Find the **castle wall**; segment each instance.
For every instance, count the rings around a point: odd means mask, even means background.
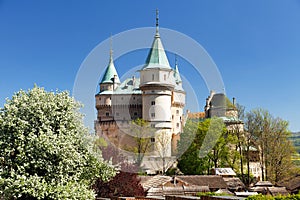
[[[142,96],[143,108],[143,119],[147,121],[156,122],[161,122],[165,121],[166,122],[170,122],[171,120],[171,92],[167,90],[145,90]]]

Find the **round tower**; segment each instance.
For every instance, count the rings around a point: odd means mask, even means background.
[[[164,49],[161,41],[159,33],[158,20],[158,14],[157,16],[156,29],[156,33],[153,42],[144,66],[140,71],[140,88],[142,92],[142,106],[143,104],[142,113],[143,119],[147,121],[151,124],[151,127],[156,128],[157,132],[163,132],[169,136],[167,155],[171,157],[171,149],[172,121],[172,97],[173,93],[176,83],[174,74],[174,70],[171,68]],[[153,137],[154,142],[157,138]]]
[[[101,121],[112,121],[113,117],[112,108],[111,109],[112,103],[111,99],[114,89],[115,91],[120,84],[120,81],[115,67],[114,65],[112,53],[112,48],[110,51],[110,56],[109,63],[106,69],[101,81],[100,82],[100,92],[95,96],[96,100],[96,105],[98,120]]]

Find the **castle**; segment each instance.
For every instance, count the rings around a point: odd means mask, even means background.
[[[144,168],[147,173],[157,173],[157,171],[163,171],[169,167],[176,160],[176,156],[177,143],[183,130],[186,119],[184,112],[186,94],[182,86],[182,82],[177,62],[173,68],[170,65],[160,37],[157,16],[156,21],[156,31],[152,45],[150,49],[144,65],[139,71],[139,77],[131,77],[121,82],[115,66],[111,48],[108,66],[100,82],[100,91],[95,95],[97,114],[97,119],[95,123],[96,134],[105,138],[113,145],[119,149],[128,152],[137,152],[132,148],[138,146],[137,141],[135,137],[145,138],[149,138],[151,148],[145,149],[140,152],[146,155],[142,157],[140,165]],[[190,118],[206,118],[217,117],[222,118],[228,131],[243,131],[243,123],[238,117],[238,113],[235,107],[235,100],[231,103],[223,93],[217,93],[211,92],[209,97],[207,98],[203,113],[188,113]],[[131,126],[135,119],[141,119],[147,123],[147,127],[140,127],[147,131],[151,134],[141,135],[136,135]],[[256,159],[251,161],[250,166],[250,170],[255,176],[259,177],[259,161]],[[252,151],[257,154],[257,149]],[[132,153],[132,157],[137,156]]]
[[[156,31],[152,45],[147,57],[144,65],[139,71],[140,77],[134,77],[128,78],[122,82],[120,81],[114,62],[111,49],[110,54],[109,63],[100,83],[100,92],[95,95],[97,114],[97,119],[95,123],[96,134],[107,138],[112,143],[119,148],[127,148],[134,145],[135,142],[130,135],[128,128],[134,119],[142,119],[147,122],[152,130],[151,140],[152,146],[156,148],[152,152],[150,157],[143,163],[153,170],[158,170],[151,164],[146,162],[151,160],[158,161],[163,150],[163,157],[170,158],[176,153],[176,146],[183,128],[184,122],[183,110],[185,105],[185,98],[186,94],[182,86],[182,82],[178,68],[177,61],[173,69],[170,65],[159,34],[158,15],[156,16]],[[163,134],[164,136],[164,146],[157,144],[160,139],[158,137]]]

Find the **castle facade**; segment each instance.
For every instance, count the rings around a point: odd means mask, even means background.
[[[176,146],[183,128],[184,122],[184,118],[183,114],[186,94],[182,86],[182,82],[177,63],[171,68],[160,37],[158,24],[157,22],[155,36],[144,65],[139,71],[139,77],[134,77],[128,78],[121,83],[116,69],[111,50],[109,63],[103,76],[100,82],[100,91],[95,95],[97,114],[97,119],[95,122],[95,128],[98,135],[103,136],[110,140],[113,144],[121,148],[128,148],[137,144],[130,137],[130,131],[128,127],[133,120],[140,119],[144,120],[149,126],[152,133],[151,138],[151,142],[154,149],[150,157],[161,157],[161,151],[163,151],[165,157],[172,157],[176,152]],[[164,147],[157,144],[160,139],[158,136],[164,134]]]

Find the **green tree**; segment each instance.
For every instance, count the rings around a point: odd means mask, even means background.
[[[212,161],[215,168],[229,165],[230,147],[229,145],[233,142],[233,138],[232,135],[228,134],[226,128],[222,119],[220,118],[212,118],[211,117],[208,131],[201,147],[200,152],[201,153],[202,151],[207,154],[208,158]]]
[[[294,151],[292,143],[288,140],[290,133],[288,130],[288,122],[279,118],[275,118],[266,110],[260,109],[256,109],[249,112],[246,116],[245,127],[248,134],[249,142],[249,146],[253,145],[258,149],[260,156],[261,171],[262,175],[262,180],[268,180],[276,183],[281,180],[288,177],[294,168],[291,158]],[[250,160],[249,155],[247,160]]]
[[[238,153],[237,159],[238,157],[239,161],[239,170],[240,176],[242,181],[245,182],[244,171],[244,167],[245,155],[244,153],[246,144],[247,136],[245,131],[244,130],[244,126],[243,122],[245,118],[245,108],[244,106],[237,103],[236,105],[237,115],[237,120],[242,123],[238,123],[233,126],[233,128],[232,132],[235,136],[236,140],[235,147],[236,153]]]
[[[272,129],[270,137],[271,139],[269,142],[269,148],[267,152],[269,155],[269,159],[267,163],[268,171],[268,177],[271,182],[277,183],[282,180],[290,176],[291,172],[295,171],[295,166],[294,166],[291,158],[295,151],[294,147],[292,143],[289,139],[291,133],[288,130],[288,122],[279,118],[272,119]]]
[[[185,174],[209,174],[212,167],[220,167],[228,165],[229,148],[228,144],[232,137],[227,135],[227,131],[221,118],[211,118],[199,123],[190,121],[187,122],[183,132],[180,139],[178,146],[181,153],[185,147],[189,144],[189,141],[191,141],[190,145],[180,158],[178,164],[178,168]]]
[[[209,161],[207,157],[202,157],[200,158],[199,154],[199,150],[209,126],[209,121],[207,120],[203,122],[196,122],[189,120],[188,120],[185,125],[183,132],[178,143],[178,151],[181,156],[178,161],[178,167],[182,173],[188,175],[203,174],[207,174],[207,169],[211,168],[209,167]]]
[[[130,126],[131,135],[132,135],[135,142],[135,146],[129,148],[131,149],[128,149],[135,153],[135,161],[136,165],[140,168],[141,167],[144,156],[154,147],[151,143],[151,138],[154,137],[155,129],[151,128],[148,122],[142,119],[138,118],[138,119],[132,121],[131,128]]]
[[[104,180],[108,180],[115,175],[115,170],[101,159],[94,150],[92,138],[82,123],[82,116],[79,112],[80,104],[70,97],[67,92],[47,92],[43,89],[35,86],[32,90],[24,91],[20,91],[13,96],[11,100],[8,100],[0,112],[0,196],[6,199],[94,199],[94,193],[91,189],[92,182],[98,177]]]

